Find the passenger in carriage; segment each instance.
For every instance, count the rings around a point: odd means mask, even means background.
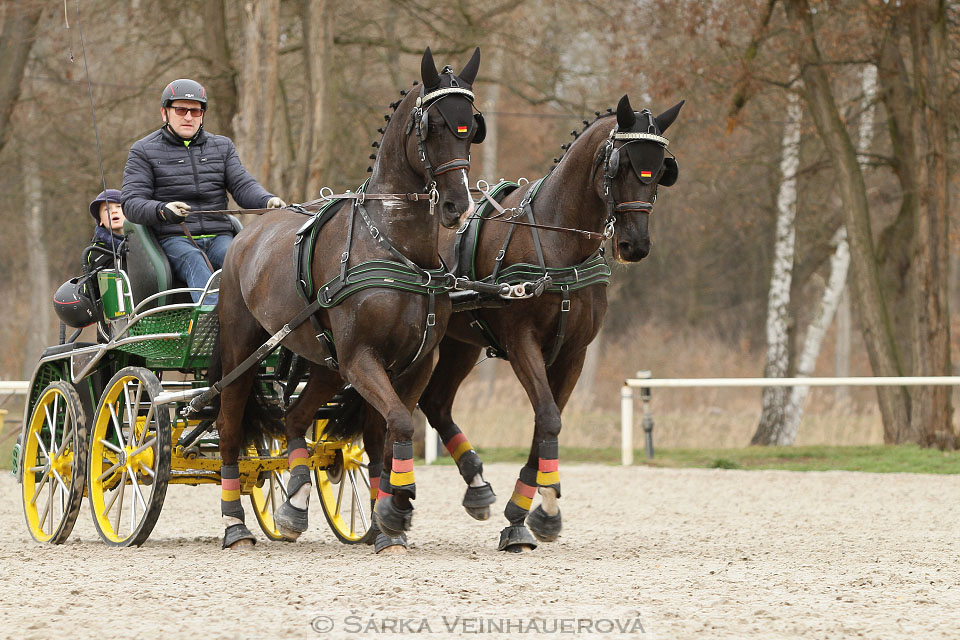
[[[287,205],[282,199],[266,191],[242,165],[231,139],[204,131],[203,124],[208,98],[203,86],[191,79],[178,79],[168,84],[162,92],[161,109],[162,127],[132,145],[124,171],[122,194],[123,207],[128,220],[152,228],[169,260],[174,274],[190,288],[204,288],[213,270],[221,268],[234,232],[230,220],[223,214],[189,215],[193,212],[222,210],[226,208],[228,191],[241,208],[279,208]],[[216,297],[208,297],[204,302],[213,304]],[[191,293],[194,301],[199,300],[200,293]]]
[[[97,223],[91,245],[84,252],[84,272],[88,273],[97,268],[123,268],[123,260],[126,254],[127,246],[122,232],[125,219],[121,203],[121,190],[107,189],[99,194],[90,204],[89,209],[91,215]]]

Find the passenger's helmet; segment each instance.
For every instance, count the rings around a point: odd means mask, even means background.
[[[77,277],[69,280],[59,287],[54,296],[54,308],[57,315],[65,325],[75,328],[87,327],[97,321],[98,314],[96,306],[85,290],[86,284],[80,281],[86,278]]]
[[[206,110],[207,100],[205,89],[200,83],[190,79],[178,79],[169,83],[165,88],[161,97],[161,107],[168,107],[174,100],[193,100],[201,103]]]
[[[121,203],[122,194],[120,190],[112,189],[107,189],[99,194],[90,204],[89,209],[91,214],[96,222],[99,224],[100,220],[100,205],[106,202]]]

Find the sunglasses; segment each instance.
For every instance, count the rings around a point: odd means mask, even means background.
[[[201,117],[204,112],[205,111],[201,108],[172,107],[171,107],[177,116],[183,117],[189,112],[192,117],[197,118]]]

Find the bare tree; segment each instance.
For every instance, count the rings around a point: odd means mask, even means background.
[[[30,50],[33,45],[37,26],[42,10],[42,3],[29,1],[27,2],[3,2],[0,6],[0,17],[2,17],[2,32],[0,32],[0,152],[8,140],[10,119],[14,108],[20,96],[23,76]]]

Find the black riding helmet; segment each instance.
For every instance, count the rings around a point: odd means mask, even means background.
[[[192,100],[201,103],[205,110],[207,105],[207,98],[205,88],[199,83],[191,79],[178,79],[169,83],[165,88],[161,97],[161,107],[169,107],[174,100]]]
[[[55,312],[59,318],[65,325],[75,328],[87,327],[97,321],[98,317],[96,306],[84,290],[86,278],[77,277],[69,280],[60,286],[54,296],[54,306]]]

